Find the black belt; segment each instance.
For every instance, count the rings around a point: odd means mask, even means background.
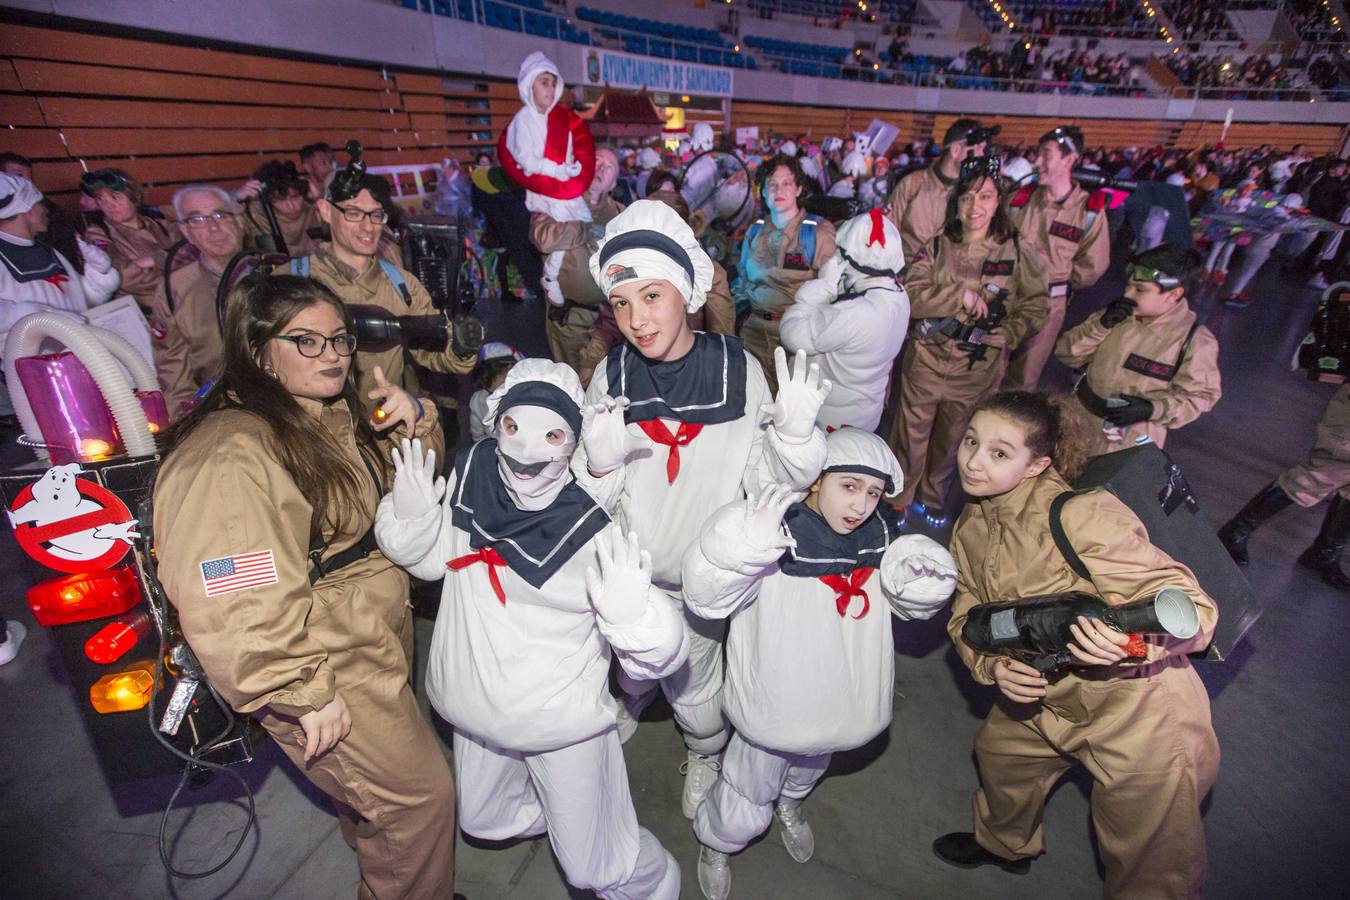
[[[1111,403],[1110,399],[1101,397],[1092,391],[1087,381],[1086,374],[1078,379],[1074,392],[1078,399],[1088,411],[1100,418],[1105,419],[1115,408]]]
[[[311,550],[309,554],[311,565],[308,582],[312,585],[323,577],[346,567],[365,558],[378,548],[373,525],[357,543],[327,559],[322,558],[323,548]]]
[[[927,342],[933,340],[939,333],[958,342],[973,345],[980,345],[988,330],[971,323],[961,322],[953,316],[918,319],[913,326],[913,334],[916,339]]]

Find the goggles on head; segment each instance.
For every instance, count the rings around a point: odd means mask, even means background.
[[[1131,281],[1152,282],[1157,284],[1164,290],[1181,286],[1181,280],[1175,276],[1163,273],[1156,269],[1141,264],[1133,263],[1127,266],[1127,279]]]
[[[1040,142],[1053,141],[1060,145],[1070,153],[1078,155],[1081,151],[1073,134],[1064,126],[1058,126],[1041,137]]]
[[[82,193],[92,197],[99,189],[106,189],[122,193],[129,196],[132,192],[130,185],[124,177],[114,169],[102,169],[91,172],[86,172],[81,176],[80,185]]]
[[[960,181],[970,181],[981,177],[1000,178],[1002,171],[1002,160],[999,156],[986,155],[977,157],[968,157],[962,162],[959,177]]]

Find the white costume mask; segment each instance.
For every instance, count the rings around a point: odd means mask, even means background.
[[[498,470],[508,493],[517,507],[526,511],[537,511],[550,506],[569,481],[568,470],[571,456],[576,446],[577,436],[570,425],[555,411],[540,406],[518,405],[503,411],[497,421],[495,436],[497,442]],[[565,437],[561,444],[550,443],[546,435],[555,430],[561,431]],[[515,434],[509,434],[503,424],[509,416],[516,427]]]

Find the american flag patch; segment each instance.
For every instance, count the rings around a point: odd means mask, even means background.
[[[206,597],[214,597],[239,590],[264,586],[278,583],[277,571],[272,550],[266,550],[205,561],[200,564]]]

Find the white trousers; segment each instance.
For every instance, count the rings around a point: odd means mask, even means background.
[[[736,853],[767,829],[772,819],[774,802],[781,798],[799,802],[807,796],[826,771],[832,754],[801,756],[764,749],[735,734],[731,738],[721,763],[720,776],[696,811],[693,828],[701,844],[725,853]]]
[[[460,828],[466,833],[489,841],[547,834],[568,883],[576,889],[592,891],[605,900],[679,900],[680,876],[678,864],[651,833],[638,826],[620,742],[615,728],[594,737],[554,751],[525,753],[499,748],[456,729],[453,746]]]
[[[690,648],[688,660],[673,673],[660,681],[660,685],[672,708],[675,720],[682,733],[687,749],[703,755],[715,755],[727,745],[728,730],[722,715],[722,698],[724,671],[723,648],[727,632],[727,621],[702,619],[691,612],[676,595],[670,601],[680,604]],[[620,686],[629,696],[638,696],[652,689],[651,683],[634,679],[621,668],[619,675]]]

